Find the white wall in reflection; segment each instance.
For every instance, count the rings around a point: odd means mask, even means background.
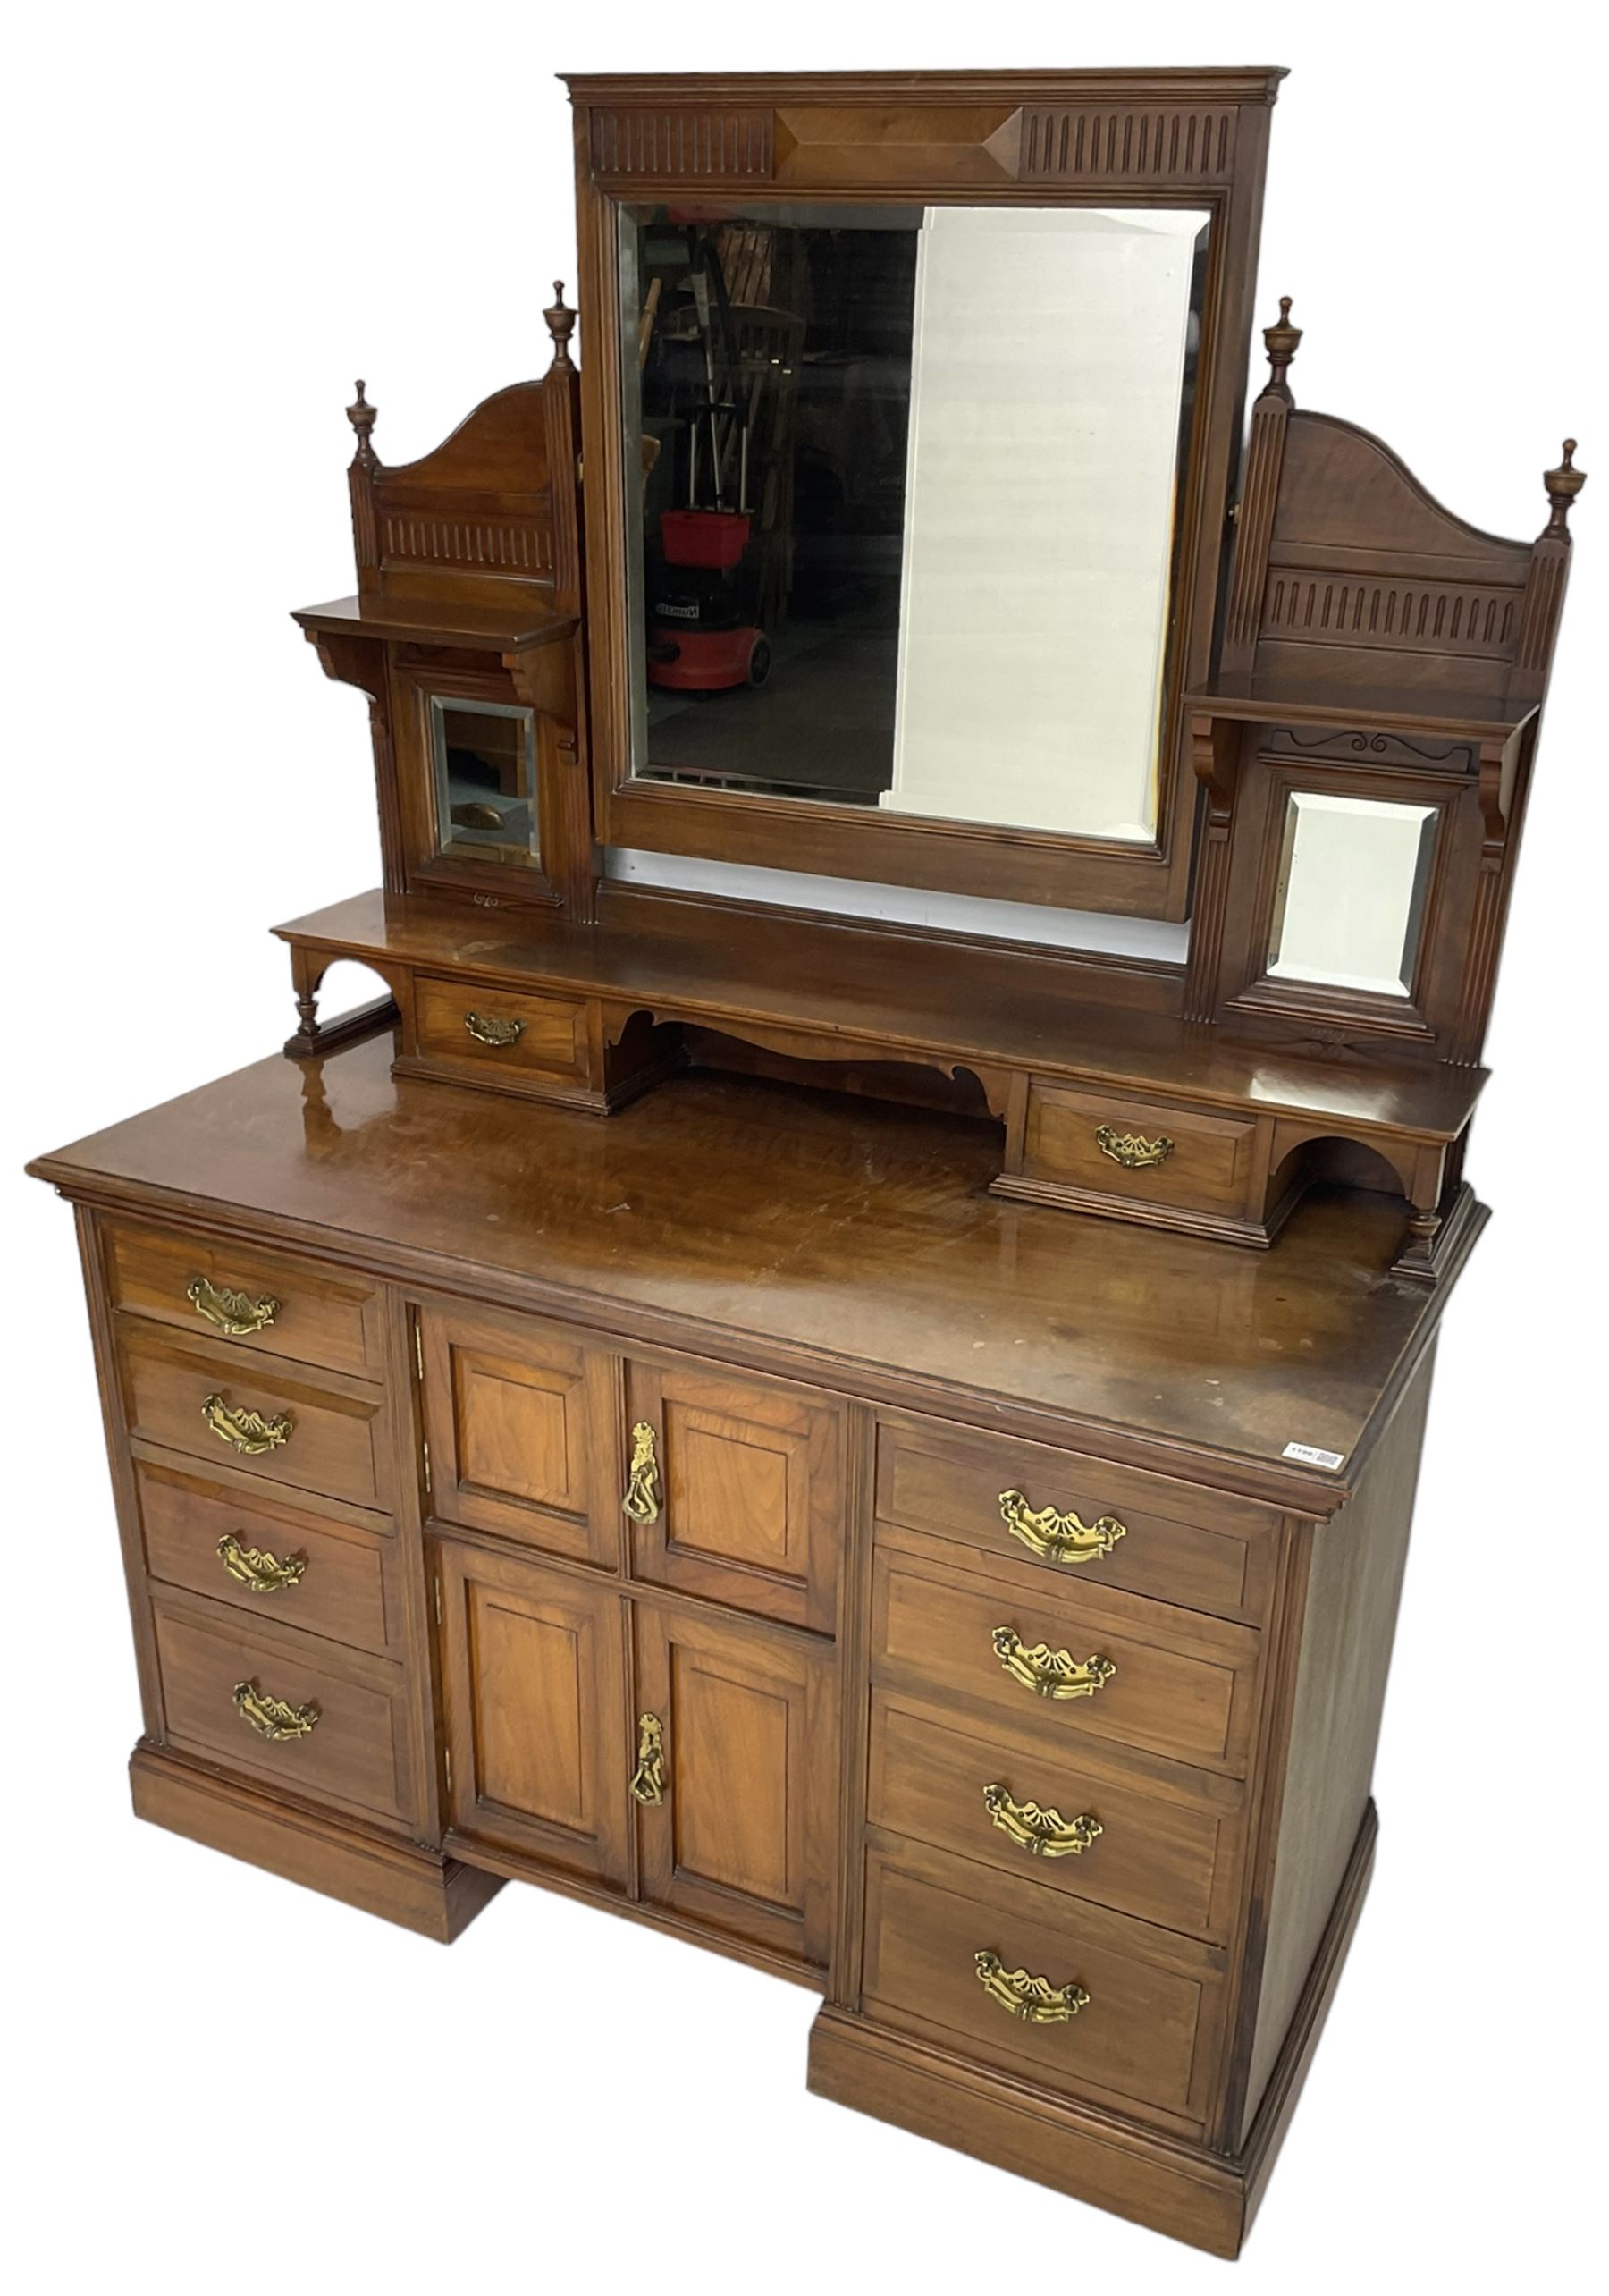
[[[893,783],[880,802],[893,810],[1142,841],[1156,833],[1158,729],[1168,608],[1183,380],[1190,326],[1192,265],[1207,218],[1196,211],[936,207],[926,211],[918,254]]]

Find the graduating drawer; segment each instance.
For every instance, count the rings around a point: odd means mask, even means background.
[[[1257,1119],[1032,1081],[1029,1092],[1021,1169],[1026,1176],[1122,1200],[1243,1217],[1254,1188],[1261,1203]]]
[[[1049,1577],[1110,1585],[1217,1616],[1260,1620],[1272,1591],[1276,1518],[1269,1512],[1218,1494],[1043,1445],[989,1437],[920,1420],[886,1419],[880,1423],[877,1442],[877,1511],[880,1520],[1014,1561],[1036,1562]]]
[[[260,1353],[372,1379],[383,1375],[379,1287],[363,1277],[336,1272],[243,1242],[202,1238],[138,1226],[111,1226],[105,1231],[105,1250],[109,1291],[114,1308],[204,1338],[237,1342]]]
[[[1140,1780],[1086,1745],[1048,1748],[996,1725],[970,1726],[950,1710],[905,1693],[879,1691],[872,1696],[867,1818],[872,1826],[966,1856],[1016,1878],[1193,1936],[1223,1938],[1232,1918],[1240,1822],[1238,1794],[1227,1785],[1217,1805],[1167,1790],[1157,1780]]]
[[[1243,1776],[1250,1757],[1259,1637],[1251,1631],[1106,1589],[1041,1588],[1028,1567],[1003,1566],[989,1579],[978,1579],[915,1549],[908,1552],[885,1541],[874,1561],[872,1649],[874,1671],[880,1679],[995,1712],[1059,1749],[1107,1739],[1198,1768]]]
[[[307,1630],[335,1642],[377,1653],[400,1653],[404,1633],[393,1538],[374,1527],[299,1510],[250,1491],[143,1463],[135,1470],[147,1567],[153,1577],[271,1620]]]
[[[494,1073],[530,1074],[578,1080],[585,1075],[587,1006],[573,1000],[478,987],[466,982],[419,976],[414,982],[415,1035],[418,1057],[484,1071],[489,1080]]]
[[[287,1793],[340,1807],[370,1820],[406,1828],[414,1809],[402,1668],[290,1629],[248,1622],[228,1607],[157,1591],[153,1608],[167,1737],[175,1747],[271,1782]]]
[[[120,1336],[124,1410],[131,1436],[211,1460],[222,1459],[247,1473],[369,1507],[383,1507],[387,1481],[383,1447],[384,1426],[382,1397],[375,1389],[331,1377],[316,1386],[253,1352],[181,1343],[156,1329],[131,1322]]]
[[[1122,2110],[1144,2109],[1184,2127],[1204,2118],[1222,2012],[1222,1954],[965,1863],[923,1853],[874,1849],[868,1854],[863,2005],[866,2015],[1055,2089]]]

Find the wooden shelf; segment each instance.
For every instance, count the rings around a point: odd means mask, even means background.
[[[292,618],[308,635],[337,635],[396,642],[455,646],[503,652],[522,652],[569,637],[578,626],[575,616],[546,610],[527,598],[505,609],[465,604],[445,597],[423,599],[351,596],[295,611]]]
[[[1334,1124],[1346,1134],[1378,1130],[1442,1146],[1456,1139],[1468,1123],[1487,1072],[1425,1062],[1348,1063],[1313,1058],[1311,1051],[1240,1041],[1144,1005],[1178,1000],[1175,969],[1125,959],[1069,958],[976,943],[944,943],[806,916],[789,917],[606,887],[597,925],[585,928],[535,911],[500,911],[375,891],[274,928],[291,945],[395,972],[443,973],[468,983],[598,999],[617,1016],[644,1009],[661,1021],[690,1021],[740,1037],[780,1033],[824,1061],[914,1060],[948,1071],[1015,1072]]]
[[[1373,688],[1362,693],[1322,692],[1308,680],[1299,685],[1263,680],[1239,692],[1219,688],[1191,691],[1184,696],[1184,710],[1232,722],[1318,725],[1362,731],[1403,732],[1476,743],[1504,743],[1535,713],[1539,704],[1511,705],[1500,696],[1448,696],[1445,709],[1437,710],[1423,687],[1398,691]]]

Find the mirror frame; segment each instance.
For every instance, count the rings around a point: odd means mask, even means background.
[[[1198,805],[1183,696],[1211,676],[1242,435],[1270,112],[1282,69],[1192,72],[573,77],[582,326],[582,413],[590,649],[590,753],[597,835],[604,845],[1081,910],[1176,920],[1187,914]],[[812,202],[1200,207],[1211,216],[1197,395],[1184,485],[1158,772],[1158,833],[1150,843],[1120,841],[630,778],[626,510],[618,333],[619,207],[640,200],[685,200],[699,187],[727,202],[808,198]]]

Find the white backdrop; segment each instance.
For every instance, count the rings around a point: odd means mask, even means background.
[[[1575,514],[1580,544],[1470,1173],[1500,1214],[1452,1304],[1377,1786],[1384,1817],[1378,1877],[1327,2032],[1236,2286],[1311,2296],[1428,2275],[1467,2289],[1576,2285],[1599,2166],[1588,2121],[1601,2095],[1600,1780],[1588,1768],[1604,1707],[1601,1347],[1585,1306],[1604,1277],[1588,1081],[1599,1068],[1603,889],[1579,822],[1602,823],[1603,742],[1588,740],[1609,562],[1595,89],[1567,67],[1585,13],[1536,0],[1491,39],[1448,9],[1152,4],[1100,18],[1032,0],[994,15],[848,4],[722,19],[622,4],[572,16],[527,4],[103,5],[32,10],[10,36],[4,452],[11,1060],[4,1389],[11,1507],[4,1677],[12,2016],[9,2246],[29,2296],[129,2278],[194,2296],[232,2283],[281,2296],[477,2283],[741,2292],[1000,2289],[1024,2261],[1132,2296],[1230,2284],[1208,2260],[804,2095],[808,1995],[535,1891],[508,1889],[450,1954],[131,1821],[122,1767],[139,1715],[68,1212],[18,1175],[21,1161],[276,1048],[292,1018],[284,959],[265,928],[375,881],[370,771],[363,702],[324,680],[286,611],[350,587],[343,407],[364,375],[387,460],[425,452],[486,391],[539,367],[552,277],[574,277],[568,114],[555,69],[1284,62],[1294,67],[1276,114],[1259,310],[1296,296],[1298,399],[1376,427],[1458,512],[1505,535],[1541,527],[1541,475],[1569,430],[1595,479]]]

